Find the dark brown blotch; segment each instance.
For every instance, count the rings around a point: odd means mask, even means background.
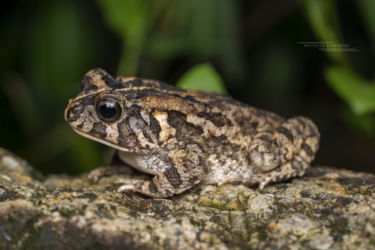
[[[315,127],[311,124],[308,125],[309,129],[309,137],[315,137],[319,138],[320,136],[319,131],[315,128],[317,127]]]
[[[149,115],[150,123],[150,129],[154,135],[158,136],[161,130],[161,128],[158,121],[156,120],[152,114],[154,111],[153,109]]]
[[[310,146],[308,144],[304,143],[301,145],[301,147],[310,157],[314,155],[314,153]]]
[[[229,142],[226,135],[222,134],[222,135],[215,137],[218,141],[219,139],[220,144],[223,145],[228,144]]]
[[[146,97],[157,97],[159,98],[171,96],[167,93],[161,92],[157,89],[155,88],[147,88],[143,89],[132,89],[119,91],[121,95],[126,96],[127,100],[133,100],[140,99]]]
[[[142,117],[140,113],[142,108],[140,106],[136,105],[132,105],[132,106],[128,108],[126,112],[127,112],[127,116],[129,117],[133,117],[140,120],[145,123],[145,122]]]
[[[178,171],[175,167],[169,167],[169,168],[165,170],[164,174],[167,179],[174,188],[178,188],[181,184],[182,182],[179,174]]]
[[[93,127],[89,133],[89,134],[95,136],[93,137],[105,138],[106,134],[106,126],[105,126],[100,122],[96,122],[98,123],[95,123]]]
[[[84,108],[82,104],[80,103],[76,105],[75,105],[68,109],[67,113],[66,111],[66,115],[65,119],[70,123],[74,122],[80,117],[82,112]]]
[[[138,137],[136,135],[138,132],[138,130],[141,130],[145,138],[151,143],[153,143],[153,141],[149,133],[146,121],[143,118],[140,113],[142,108],[137,105],[134,105],[127,109],[127,116],[125,120],[127,126],[127,130],[132,134],[136,141],[138,141]]]
[[[191,176],[188,181],[190,184],[190,185],[194,185],[197,184],[198,180],[199,182],[199,177],[197,176]]]
[[[259,122],[251,122],[250,124],[251,128],[255,130],[255,128],[256,130],[259,124]]]
[[[97,86],[93,84],[93,80],[91,76],[86,75],[83,79],[82,82],[81,87],[81,91],[85,91],[96,90],[98,87]]]
[[[218,113],[212,113],[202,112],[197,113],[198,117],[204,118],[207,120],[211,121],[214,125],[218,127],[222,127],[225,125],[231,126],[232,124],[232,122],[226,117],[222,114]]]
[[[78,130],[79,129],[82,129],[84,124],[84,122],[83,122],[77,125]]]
[[[198,159],[199,160],[199,164],[202,168],[205,173],[208,173],[210,169],[209,170],[209,166],[205,163],[207,162],[202,158],[204,157],[199,156]]]
[[[197,126],[194,125],[186,121],[186,116],[184,113],[177,111],[172,110],[167,112],[168,116],[167,120],[169,125],[175,128],[176,128],[176,138],[179,140],[187,140],[187,139],[191,140],[195,137],[199,137],[202,135],[203,131],[201,127]]]
[[[150,134],[150,129],[149,131],[147,127],[145,127],[142,129],[142,133],[145,139],[147,139],[148,142],[153,143],[154,143],[154,142]],[[147,148],[149,148],[149,145],[146,145]]]
[[[150,181],[149,186],[148,187],[150,192],[155,193],[157,193],[157,188],[153,181]]]
[[[169,125],[175,128],[179,128],[183,127],[186,122],[186,116],[184,113],[177,111],[172,110],[167,112],[168,116],[167,120]]]
[[[139,97],[139,95],[140,91],[138,90],[132,89],[128,89],[130,90],[122,90],[118,92],[120,94],[125,97],[126,97],[127,100],[131,100],[138,99]]]
[[[294,140],[294,138],[292,132],[288,129],[284,127],[279,127],[275,130],[278,132],[282,134],[287,137],[289,141],[293,142]]]
[[[141,78],[135,78],[135,79],[128,81],[125,82],[126,87],[139,87],[143,85],[143,82]]]
[[[99,74],[100,74],[102,79],[108,87],[115,89],[123,88],[124,87],[120,81],[116,81],[113,77],[104,71],[100,71]]]
[[[133,130],[131,130],[128,124],[129,124],[129,117],[128,117],[123,121],[118,123],[117,126],[119,133],[117,140],[118,138],[118,143],[122,146],[128,146],[135,145],[137,141],[136,136],[136,135]]]
[[[195,103],[200,103],[198,104],[202,103],[197,100],[192,96],[184,96],[182,97],[176,94],[175,96],[180,97],[184,100],[189,101]]]
[[[301,118],[303,117],[297,117],[295,118],[298,123],[304,128],[305,128],[306,124],[306,122]]]
[[[271,139],[271,135],[269,134],[264,134],[260,136],[259,135],[258,139],[264,141],[270,141]]]

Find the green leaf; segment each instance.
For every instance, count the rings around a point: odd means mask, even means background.
[[[108,25],[124,39],[129,39],[131,43],[138,41],[143,39],[145,31],[147,30],[148,24],[149,19],[148,18],[151,5],[153,1],[147,0],[98,0],[99,5],[102,9],[104,18]]]
[[[349,105],[354,113],[358,115],[362,115],[371,113],[375,111],[375,82],[370,82],[363,79],[356,73],[344,67],[338,66],[332,66],[326,70],[325,74],[327,81],[330,85],[340,97],[344,99]]]
[[[195,90],[199,90],[209,92],[221,93],[222,94],[227,92],[225,86],[221,77],[209,63],[201,64],[196,66],[189,71],[183,75],[177,84],[178,87],[186,89]]]

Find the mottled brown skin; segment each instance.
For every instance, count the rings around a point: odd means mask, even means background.
[[[157,198],[169,197],[183,192],[199,184],[245,183],[250,185],[259,184],[260,189],[269,183],[288,179],[295,176],[302,176],[317,152],[320,137],[317,127],[310,119],[303,117],[285,119],[275,114],[243,104],[227,96],[203,92],[178,89],[158,81],[123,77],[113,78],[102,69],[94,69],[87,73],[82,82],[82,91],[78,96],[70,100],[65,112],[65,118],[77,133],[117,149],[118,156],[124,163],[145,173],[152,175],[152,179],[146,181],[127,179],[121,179],[119,191],[133,191]],[[117,108],[114,116],[108,120],[100,109],[104,103]],[[92,176],[96,177],[102,171],[95,171]]]

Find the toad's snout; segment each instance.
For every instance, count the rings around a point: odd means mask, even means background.
[[[72,106],[68,105],[68,106],[65,110],[65,114],[64,114],[66,122],[72,123],[78,120],[81,116],[84,108],[82,104],[80,103],[77,104]]]

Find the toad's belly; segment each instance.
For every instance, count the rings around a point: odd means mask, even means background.
[[[252,169],[247,160],[245,156],[241,157],[237,157],[236,159],[223,156],[216,155],[212,155],[208,157],[207,162],[210,167],[210,171],[207,175],[203,182],[203,183],[208,184],[221,184],[231,182],[245,182],[253,173]]]

